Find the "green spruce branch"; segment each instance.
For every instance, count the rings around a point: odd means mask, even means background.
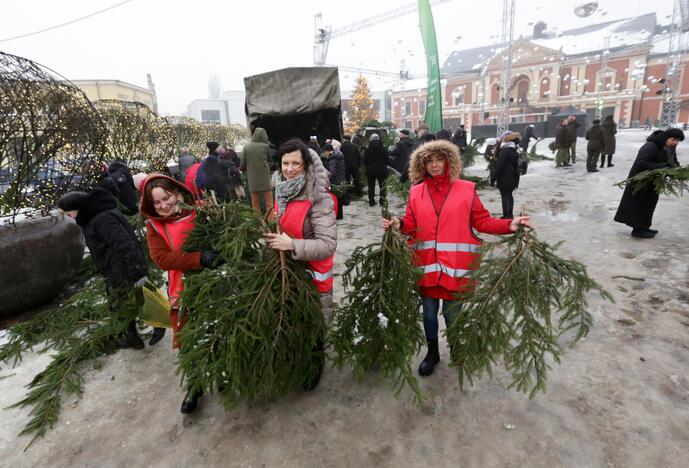
[[[478,137],[473,139],[472,139],[470,143],[465,147],[463,152],[460,153],[463,168],[467,168],[473,165],[475,162],[476,157],[480,154],[479,149],[485,142],[485,137]]]
[[[529,162],[545,160],[552,161],[555,159],[542,154],[537,152],[537,145],[543,139],[539,139],[539,140],[535,142],[527,154],[527,158]]]
[[[538,240],[532,230],[521,229],[515,234],[484,246],[480,268],[474,271],[470,278],[475,287],[462,292],[459,297],[462,309],[446,332],[451,351],[452,365],[457,367],[460,388],[468,381],[470,385],[485,372],[492,377],[492,367],[502,358],[505,368],[511,372],[513,381],[508,387],[529,393],[530,398],[546,388],[549,355],[555,362],[560,363],[562,349],[559,342],[565,332],[575,332],[570,342],[571,347],[587,334],[592,324],[592,318],[587,309],[587,292],[597,292],[606,300],[613,301],[613,297],[587,275],[585,266],[578,262],[561,258],[554,254],[559,245],[552,246]]]
[[[645,189],[650,186],[659,194],[682,196],[685,191],[689,191],[689,166],[682,166],[684,167],[666,168],[644,171],[635,176],[613,185],[620,187],[624,187],[628,185],[634,185],[634,194]]]
[[[333,360],[336,367],[351,367],[356,380],[361,381],[366,373],[378,365],[381,377],[391,383],[396,397],[406,385],[411,389],[415,403],[422,405],[424,398],[410,363],[424,342],[424,336],[419,323],[420,297],[417,284],[419,273],[414,265],[411,252],[406,243],[406,239],[395,229],[388,229],[380,242],[357,248],[345,263],[345,271],[342,276],[346,293],[341,306],[337,307],[335,316],[336,326],[330,337],[334,350]],[[385,205],[382,212],[388,220],[390,216]]]

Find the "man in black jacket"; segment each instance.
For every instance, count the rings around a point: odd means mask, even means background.
[[[414,145],[410,137],[410,132],[406,128],[399,131],[399,140],[391,154],[391,156],[394,161],[394,167],[401,175],[400,180],[405,183],[408,179],[408,172],[409,158],[413,150]]]
[[[358,147],[351,142],[351,135],[345,135],[343,144],[341,145],[340,150],[344,156],[345,164],[345,181],[353,184],[353,192],[356,196],[360,196],[363,194],[359,169],[360,169],[360,152]]]
[[[375,205],[375,183],[378,182],[380,196],[379,201],[381,204],[386,198],[386,191],[385,180],[388,176],[388,172],[387,168],[388,160],[387,150],[383,147],[378,134],[373,134],[370,138],[369,146],[365,149],[364,162],[367,170],[368,182],[368,192],[369,204],[371,207]]]
[[[69,216],[75,219],[77,225],[81,227],[92,258],[98,270],[105,278],[109,307],[113,315],[113,319],[128,321],[127,333],[118,339],[117,346],[124,348],[142,349],[144,344],[137,332],[135,320],[143,301],[139,288],[147,282],[148,267],[144,253],[132,227],[117,208],[117,202],[110,192],[101,188],[95,188],[90,194],[85,192],[69,192],[59,200],[58,207]],[[157,340],[153,344],[162,338],[161,332],[157,330]]]
[[[613,221],[625,224],[632,228],[631,236],[639,238],[654,238],[658,231],[651,228],[654,211],[659,198],[652,183],[637,192],[635,184],[628,184],[625,189]],[[681,129],[672,128],[665,131],[658,130],[654,132],[647,138],[647,142],[641,147],[627,178],[633,177],[645,171],[677,166],[676,147],[679,142],[684,140],[684,133]]]

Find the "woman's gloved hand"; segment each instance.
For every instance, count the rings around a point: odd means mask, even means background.
[[[214,268],[222,264],[222,260],[219,256],[218,252],[214,250],[206,250],[201,253],[200,263],[202,267],[207,268]]]

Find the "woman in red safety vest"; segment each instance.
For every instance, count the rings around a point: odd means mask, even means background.
[[[419,282],[422,297],[423,321],[428,351],[420,365],[418,371],[421,376],[430,376],[440,359],[438,345],[438,317],[441,299],[443,303],[442,310],[446,325],[449,325],[459,310],[460,305],[455,299],[457,293],[470,286],[466,276],[474,267],[482,241],[474,233],[473,229],[488,234],[508,234],[517,230],[520,224],[531,227],[528,216],[506,219],[492,218],[477,195],[474,183],[459,179],[461,171],[461,160],[456,146],[449,141],[437,140],[422,145],[410,156],[409,177],[413,184],[408,201],[404,218],[383,219],[383,228],[395,227],[410,236],[410,246],[414,252],[415,263],[423,272]]]
[[[291,251],[294,259],[306,262],[314,284],[319,292],[326,324],[332,321],[333,260],[337,244],[336,213],[337,209],[334,196],[328,191],[329,183],[328,174],[319,157],[315,152],[311,153],[304,143],[295,138],[282,144],[278,150],[278,171],[274,174],[273,181],[275,188],[275,211],[282,233],[266,233],[268,245],[276,250]],[[310,390],[318,384],[320,374],[313,381],[305,384],[305,388]],[[322,342],[317,350],[322,353]]]
[[[189,233],[194,229],[196,212],[180,208],[182,203],[194,205],[194,195],[184,184],[162,174],[152,174],[142,183],[142,197],[139,211],[146,219],[146,234],[148,247],[152,260],[158,267],[167,272],[168,278],[168,295],[171,307],[170,318],[174,334],[173,341],[173,348],[179,348],[178,334],[185,321],[179,317],[179,299],[184,287],[183,281],[185,272],[214,266],[217,253],[210,251],[185,253],[182,247]],[[193,412],[198,404],[198,398],[202,395],[187,393],[181,406],[181,412],[185,414]]]

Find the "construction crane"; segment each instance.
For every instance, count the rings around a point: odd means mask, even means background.
[[[668,52],[666,62],[667,71],[662,92],[663,98],[663,103],[661,117],[661,128],[667,128],[673,125],[677,120],[677,116],[680,105],[680,88],[682,76],[681,67],[681,60],[682,54],[687,48],[687,43],[689,27],[689,0],[675,0],[673,9],[672,20],[670,27]]]
[[[314,14],[314,21],[315,31],[314,40],[314,66],[324,66],[326,60],[330,40],[353,32],[417,12],[418,8],[418,2],[414,2],[397,8],[345,26],[332,30],[330,26],[324,26],[321,13]],[[431,0],[429,5],[434,6],[449,2],[450,0]]]
[[[501,51],[501,70],[499,86],[499,104],[497,124],[497,136],[509,128],[510,116],[509,109],[511,98],[511,89],[512,47],[514,36],[515,0],[503,0],[502,24],[501,43],[503,48]],[[485,92],[483,98],[485,101]]]

